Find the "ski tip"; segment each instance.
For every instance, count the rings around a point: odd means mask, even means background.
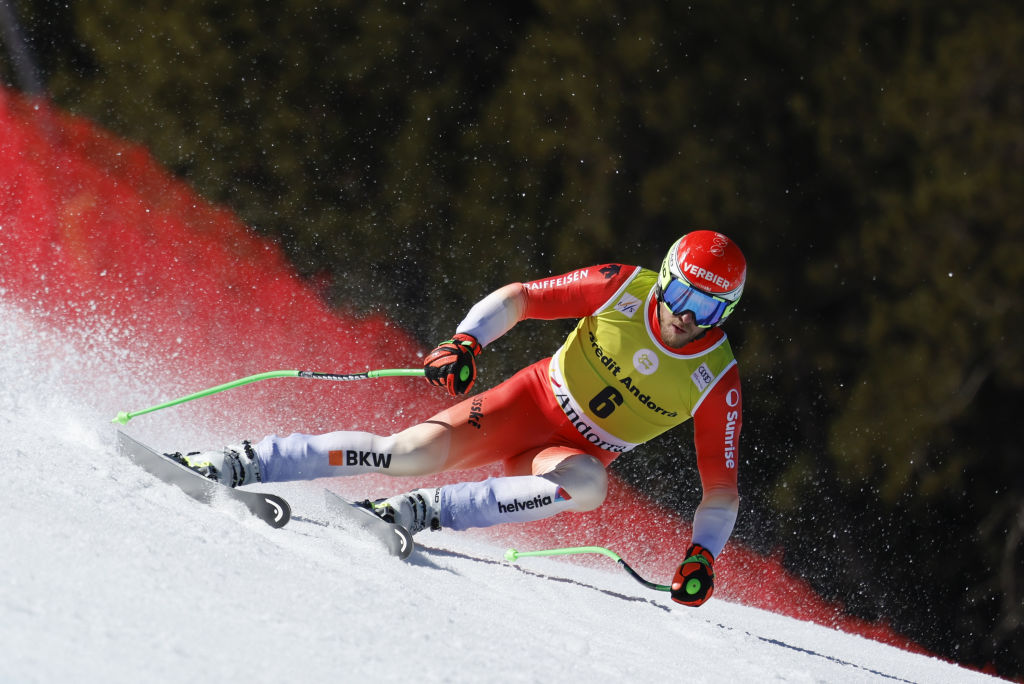
[[[350,501],[329,490],[324,489],[324,496],[329,509],[338,515],[342,520],[343,527],[347,521],[368,532],[385,546],[390,554],[402,560],[406,560],[413,553],[415,546],[412,535],[408,530],[400,525],[382,520],[369,509],[369,500],[362,503]]]
[[[269,505],[271,513],[265,516],[261,516],[267,524],[274,528],[279,528],[283,527],[289,522],[291,515],[291,508],[288,502],[284,499],[280,497],[272,495],[264,495],[264,501]]]
[[[406,560],[413,552],[415,545],[411,534],[402,526],[392,524],[392,530],[398,538],[398,544],[392,547],[393,554],[402,560]]]

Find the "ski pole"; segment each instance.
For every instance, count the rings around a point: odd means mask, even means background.
[[[131,412],[121,411],[111,422],[125,424],[130,420],[135,417],[204,397],[247,384],[272,378],[293,377],[322,380],[343,381],[350,381],[383,377],[414,376],[423,377],[424,369],[405,368],[407,369],[388,369],[372,370],[360,373],[350,373],[346,374],[317,372],[305,370],[286,370],[270,371],[245,377],[150,407]]]
[[[641,576],[615,552],[607,548],[596,546],[586,546],[582,547],[571,547],[530,551],[520,551],[510,548],[505,553],[505,560],[515,563],[520,557],[535,556],[548,556],[582,554],[602,554],[617,562],[631,577],[649,589],[660,591],[672,591],[670,586],[657,584],[647,580]]]

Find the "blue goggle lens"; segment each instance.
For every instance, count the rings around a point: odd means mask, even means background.
[[[679,280],[672,278],[663,293],[663,301],[675,315],[679,315],[688,310],[693,313],[696,324],[701,327],[710,327],[719,323],[729,305],[727,301],[705,293]]]

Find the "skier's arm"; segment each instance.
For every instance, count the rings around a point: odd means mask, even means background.
[[[697,455],[697,463],[703,490],[702,500],[695,513],[693,527],[693,543],[703,546],[715,557],[719,555],[731,533],[737,516],[739,500],[738,491],[738,455],[739,439],[742,422],[742,399],[738,371],[735,364],[725,371],[694,413],[694,438]]]
[[[457,328],[457,333],[471,335],[484,347],[505,334],[517,323],[524,319],[527,299],[524,283],[513,283],[504,286],[488,295],[473,306]]]
[[[579,318],[590,315],[601,309],[638,268],[615,264],[589,267],[561,275],[524,283],[513,283],[496,290],[474,305],[457,328],[458,333],[471,335],[484,347],[505,334],[520,321],[527,319]]]
[[[742,419],[742,399],[737,368],[734,364],[722,375],[694,413],[694,436],[703,496],[693,518],[692,543],[672,582],[672,598],[685,605],[700,606],[712,595],[714,581],[713,562],[724,547],[734,527],[738,511],[738,445]]]
[[[636,271],[638,267],[609,264],[581,269],[562,275],[531,282],[508,284],[486,296],[471,308],[464,320],[458,325],[456,334],[433,350],[423,361],[426,379],[433,384],[444,387],[453,396],[466,393],[472,388],[477,374],[475,359],[483,347],[504,335],[520,321],[529,318],[550,319],[588,316],[599,311]]]

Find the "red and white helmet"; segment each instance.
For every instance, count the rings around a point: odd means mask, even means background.
[[[659,296],[676,314],[688,309],[694,311],[699,326],[708,327],[720,324],[731,314],[742,294],[746,276],[746,261],[741,251],[727,236],[714,231],[700,230],[686,234],[674,243],[662,263],[658,282]],[[677,286],[669,289],[674,280],[697,293],[692,298]]]

